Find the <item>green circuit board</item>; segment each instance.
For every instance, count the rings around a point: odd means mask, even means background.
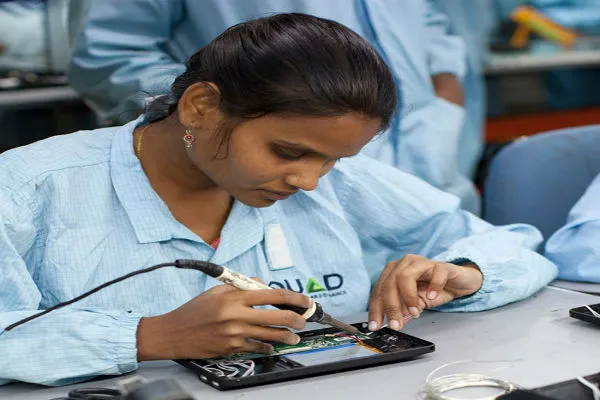
[[[270,354],[252,353],[244,353],[234,354],[216,359],[206,360],[209,361],[223,361],[246,360],[268,356],[272,356],[297,353],[333,347],[342,346],[359,342],[360,340],[370,338],[366,335],[360,335],[360,337],[342,335],[328,334],[307,338],[298,343],[299,344],[292,345],[277,343],[273,344],[274,351]]]

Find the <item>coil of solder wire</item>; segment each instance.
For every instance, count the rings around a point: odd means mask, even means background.
[[[436,369],[430,373],[426,379],[426,384],[424,392],[425,399],[430,400],[494,400],[500,395],[511,392],[517,388],[514,384],[503,380],[490,377],[481,374],[469,373],[459,373],[442,376],[434,379],[431,379],[434,374],[447,366],[468,361],[459,361],[446,364]],[[472,397],[456,397],[443,394],[453,390],[478,387],[496,388],[502,391],[491,396],[481,397],[476,398]]]
[[[503,391],[492,396],[477,398],[477,400],[493,400],[502,394],[508,393],[516,388],[512,383],[478,374],[453,374],[437,378],[427,383],[425,391],[427,400],[462,400],[468,398],[448,396],[444,394],[448,391],[472,387],[482,387],[497,388]],[[467,399],[474,399],[472,396]]]

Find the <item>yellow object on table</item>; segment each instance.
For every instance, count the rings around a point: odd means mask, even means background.
[[[528,6],[521,6],[514,9],[511,15],[511,19],[517,24],[517,28],[514,33],[511,39],[511,45],[516,48],[522,48],[527,44],[531,31],[566,48],[570,48],[576,42],[577,35],[574,31],[564,27],[549,19],[533,8]]]

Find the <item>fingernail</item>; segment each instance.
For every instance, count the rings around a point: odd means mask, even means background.
[[[409,307],[408,310],[413,317],[418,317],[420,313],[419,314],[419,309],[416,307]]]
[[[288,339],[287,344],[294,345],[298,344],[300,341],[301,340],[299,336],[298,335],[294,335]]]
[[[396,320],[391,320],[389,323],[389,327],[393,330],[400,330],[400,323]]]
[[[437,296],[439,294],[435,291],[431,291],[427,294],[427,298],[430,300],[434,300]]]
[[[371,331],[376,331],[378,327],[378,323],[375,321],[370,321],[368,325],[368,329]]]

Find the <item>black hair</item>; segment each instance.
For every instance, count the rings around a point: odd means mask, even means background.
[[[299,13],[288,13],[252,20],[231,27],[193,55],[188,61],[186,71],[175,79],[167,102],[157,100],[150,104],[146,113],[146,121],[162,118],[176,110],[179,99],[190,85],[200,82],[213,82],[220,90],[220,109],[228,120],[241,121],[271,113],[280,113],[319,116],[332,116],[355,112],[370,118],[380,118],[382,130],[388,126],[395,110],[397,99],[394,79],[383,59],[367,41],[345,26],[333,21]]]

